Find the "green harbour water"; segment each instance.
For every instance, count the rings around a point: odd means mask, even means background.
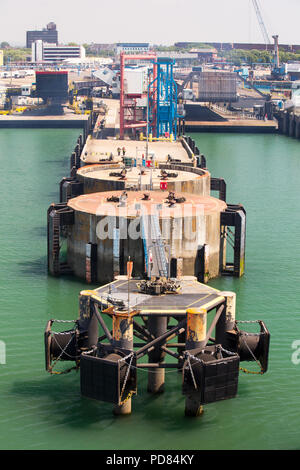
[[[6,364],[0,364],[0,449],[150,449],[155,450],[208,449],[300,449],[300,178],[300,141],[280,135],[220,134],[193,134],[200,151],[205,154],[211,175],[224,178],[227,184],[227,202],[242,203],[247,212],[246,265],[245,275],[241,279],[221,278],[209,283],[215,288],[237,292],[237,318],[241,320],[263,319],[271,332],[269,370],[264,376],[240,374],[238,398],[207,405],[201,419],[184,418],[184,398],[181,392],[181,374],[171,369],[166,371],[166,393],[154,397],[147,394],[147,373],[142,369],[138,374],[138,395],[133,399],[131,416],[119,418],[112,416],[112,405],[89,400],[80,396],[79,373],[51,376],[44,371],[44,329],[48,318],[76,319],[78,314],[78,293],[87,287],[84,282],[70,277],[52,278],[47,272],[46,211],[51,202],[58,202],[59,180],[69,174],[69,158],[79,134],[78,129],[31,129],[10,130],[0,129],[1,195],[0,225],[1,242],[0,251],[0,344],[6,346]],[[292,344],[299,340],[299,355]]]

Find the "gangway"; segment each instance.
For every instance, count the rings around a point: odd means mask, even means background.
[[[156,214],[142,214],[141,219],[141,225],[144,249],[145,257],[145,263],[146,271],[149,277],[153,276],[168,277],[169,267],[165,252],[165,247],[160,229],[158,215]]]

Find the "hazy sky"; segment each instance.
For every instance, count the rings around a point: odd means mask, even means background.
[[[79,43],[144,42],[155,44],[171,44],[177,41],[188,41],[207,42],[211,41],[236,42],[263,42],[262,36],[255,13],[252,0],[84,0],[78,1],[72,0],[0,0],[0,42],[7,41],[14,45],[24,46],[26,41],[26,30],[41,29],[51,20],[57,24],[60,44],[74,41]],[[300,43],[300,0],[259,0],[263,17],[269,36],[272,42],[272,34],[279,34],[280,43]]]

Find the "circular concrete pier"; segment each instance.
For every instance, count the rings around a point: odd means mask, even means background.
[[[147,190],[160,190],[164,189],[170,191],[183,192],[205,196],[209,196],[210,192],[210,173],[206,170],[180,165],[174,165],[160,164],[158,168],[131,167],[126,168],[121,164],[110,164],[106,165],[90,165],[80,168],[77,172],[77,178],[79,182],[83,183],[83,194],[113,190],[125,190],[136,189],[144,191]]]
[[[220,215],[227,207],[226,203],[210,196],[201,196],[185,193],[174,193],[170,195],[168,191],[153,191],[149,192],[137,191],[111,191],[83,195],[69,200],[68,205],[74,212],[74,224],[70,225],[67,233],[68,263],[75,275],[85,279],[87,271],[94,270],[94,279],[99,283],[110,282],[117,274],[126,274],[126,264],[129,257],[133,262],[133,276],[143,276],[145,272],[145,250],[162,240],[165,244],[165,255],[170,263],[172,276],[187,275],[210,278],[218,276],[220,272]],[[159,237],[157,237],[157,226],[154,231],[155,219],[159,227]],[[146,257],[150,258],[148,251]]]

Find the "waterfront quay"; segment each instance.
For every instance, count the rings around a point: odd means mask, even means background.
[[[61,116],[57,115],[31,116],[0,115],[0,128],[16,128],[14,129],[23,128],[71,128],[75,128],[82,129],[85,123],[88,119],[88,115],[79,115],[68,113]]]
[[[273,120],[269,121],[265,121],[256,119],[230,119],[222,121],[185,121],[185,128],[186,132],[221,132],[244,133],[273,133],[277,132],[278,128],[277,121]]]
[[[81,156],[82,163],[89,164],[99,163],[100,161],[107,160],[111,157],[117,162],[122,161],[123,156],[128,158],[149,160],[154,158],[156,162],[167,162],[169,156],[178,162],[191,165],[192,164],[191,159],[188,155],[181,141],[172,142],[168,141],[162,142],[149,142],[147,145],[146,141],[126,140],[118,140],[112,139],[100,140],[89,137],[83,149]]]

